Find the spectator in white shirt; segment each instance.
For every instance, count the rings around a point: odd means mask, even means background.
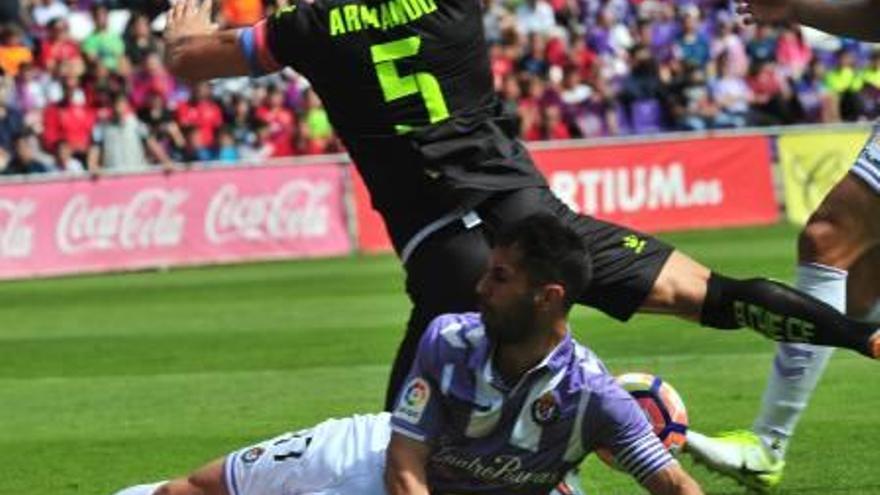
[[[74,156],[72,149],[67,141],[62,140],[57,143],[56,150],[54,156],[54,171],[64,174],[71,175],[81,175],[85,173],[85,169],[83,162]]]
[[[31,13],[31,17],[36,24],[40,26],[45,26],[54,19],[67,17],[70,12],[68,6],[59,0],[36,0]]]
[[[544,0],[525,0],[525,2],[518,7],[516,11],[517,24],[524,34],[539,33],[537,34],[548,35],[555,25],[555,19],[554,12],[550,4]]]

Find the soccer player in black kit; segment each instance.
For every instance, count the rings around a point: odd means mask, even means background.
[[[176,76],[192,81],[219,77],[266,73],[288,66],[305,76],[323,101],[331,121],[368,186],[374,208],[381,214],[406,271],[406,289],[414,307],[394,364],[385,403],[389,408],[410,366],[419,338],[431,319],[440,314],[478,309],[474,289],[488,258],[491,234],[500,226],[539,212],[555,214],[583,237],[593,262],[594,282],[578,300],[623,321],[637,312],[674,314],[719,329],[752,328],[775,340],[847,347],[873,358],[880,358],[880,336],[874,327],[848,319],[827,305],[776,282],[761,279],[735,280],[712,271],[653,237],[573,212],[552,194],[517,135],[513,118],[503,114],[493,89],[479,0],[333,0],[297,1],[248,29],[220,30],[210,20],[210,1],[184,0],[172,7],[166,32],[168,66]]]

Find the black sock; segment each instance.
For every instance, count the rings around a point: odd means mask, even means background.
[[[708,288],[701,315],[701,323],[706,326],[723,329],[751,328],[773,340],[784,342],[804,343],[845,348],[870,356],[869,339],[877,330],[876,326],[851,319],[825,303],[783,284],[764,279],[734,280],[712,272],[708,284]]]

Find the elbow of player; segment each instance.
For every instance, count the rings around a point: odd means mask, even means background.
[[[671,488],[670,493],[677,495],[703,495],[703,491],[699,485],[694,479],[687,475],[685,475],[676,480]]]
[[[704,495],[704,493],[699,485],[693,480],[686,480],[688,481],[683,481],[673,486],[669,492],[670,494],[677,495]]]
[[[676,463],[670,466],[656,473],[644,481],[644,487],[653,495],[704,495],[700,485]]]
[[[407,471],[402,469],[396,462],[392,461],[387,463],[384,476],[387,494],[392,495],[405,495],[421,493],[416,489],[413,477]]]
[[[384,477],[387,493],[391,495],[402,493],[401,487],[405,485],[405,477],[401,475],[400,471],[394,467],[392,463],[388,463],[385,470]]]

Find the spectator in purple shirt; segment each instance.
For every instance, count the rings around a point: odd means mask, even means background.
[[[670,55],[669,51],[669,47],[673,46],[680,33],[680,26],[675,17],[674,7],[670,4],[663,4],[658,13],[658,18],[651,22],[653,51],[661,53],[661,61],[667,60]]]

